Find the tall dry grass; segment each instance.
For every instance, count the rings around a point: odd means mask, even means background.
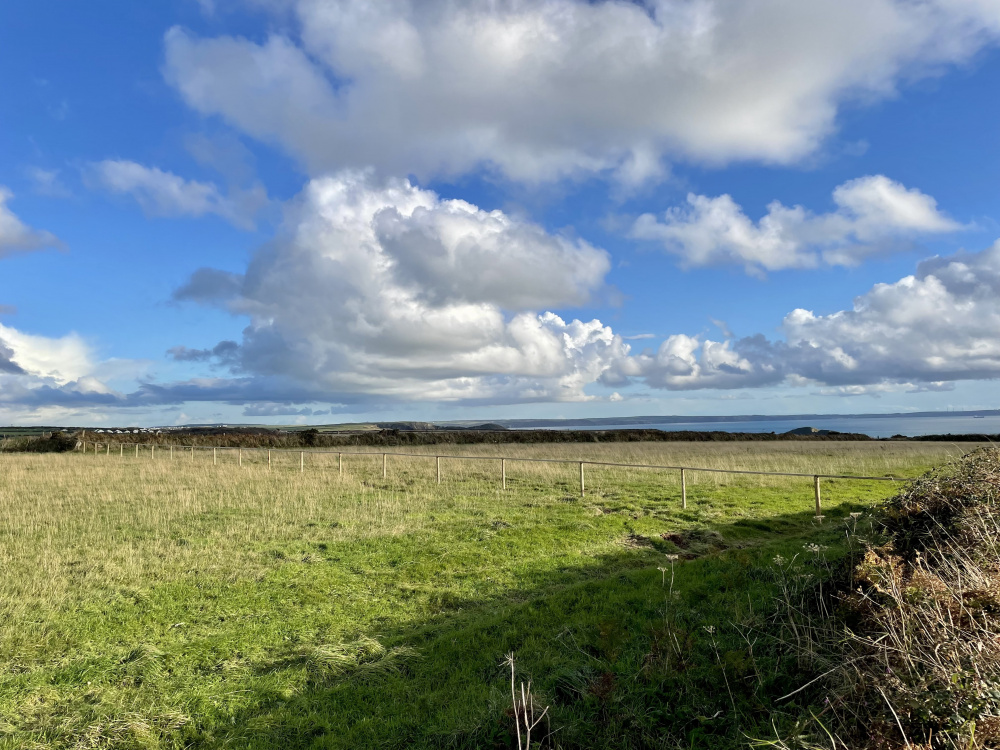
[[[702,467],[714,469],[785,472],[811,474],[840,474],[866,476],[904,475],[913,476],[914,470],[922,471],[943,461],[959,457],[976,448],[977,444],[878,442],[835,442],[705,443],[690,443],[560,444],[516,445],[424,446],[401,449],[386,448],[386,453],[403,452],[433,455],[475,456],[557,460]],[[526,463],[514,463],[518,471],[541,476],[564,473],[566,467]],[[698,477],[696,481],[710,483],[732,483],[735,476],[706,474]],[[775,481],[762,477],[754,478],[744,477],[741,481],[761,485]],[[597,476],[602,472],[616,472],[613,468],[587,467],[587,471]],[[618,473],[628,473],[636,470],[622,469]]]

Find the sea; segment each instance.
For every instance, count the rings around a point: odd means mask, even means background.
[[[868,415],[851,416],[821,415],[809,416],[805,424],[798,418],[766,417],[728,421],[702,421],[637,424],[602,424],[593,427],[567,426],[559,429],[657,429],[665,431],[716,431],[758,433],[781,433],[801,427],[810,427],[841,432],[865,434],[877,438],[886,438],[897,434],[913,437],[927,435],[1000,434],[1000,415],[974,416],[953,416],[944,413],[934,416],[917,416],[895,415],[878,416]]]

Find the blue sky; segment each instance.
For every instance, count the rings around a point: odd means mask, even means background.
[[[513,0],[506,2],[235,0],[80,4],[35,0],[0,5],[0,423],[147,424],[587,416],[651,414],[843,413],[998,407],[994,383],[1000,372],[1000,130],[1000,2],[981,0],[798,2]]]

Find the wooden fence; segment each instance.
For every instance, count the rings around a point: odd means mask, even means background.
[[[680,478],[682,508],[687,509],[687,482],[690,473],[711,473],[809,478],[813,480],[816,519],[822,519],[821,480],[845,480],[905,482],[909,480],[888,476],[869,476],[776,472],[683,466],[621,463],[588,460],[456,455],[376,451],[345,451],[311,450],[299,452],[299,472],[305,472],[305,454],[338,455],[338,473],[343,474],[343,455],[382,456],[382,478],[388,478],[388,455],[428,459],[435,458],[437,484],[442,483],[441,460],[467,460],[499,462],[501,488],[507,490],[507,462],[579,464],[579,491],[582,498],[586,493],[585,466],[595,466],[668,471],[678,471]],[[159,445],[152,443],[117,443],[120,454],[124,458],[126,446],[138,458],[140,449],[149,447],[151,458],[156,458],[156,447],[168,452],[170,459],[174,458],[175,447],[180,452],[189,452],[193,460],[195,450],[212,451],[213,463],[217,464],[219,447]],[[268,470],[272,464],[272,452],[291,453],[296,451],[285,449],[243,448],[222,447],[222,451],[238,451],[238,465],[243,466],[243,452],[266,452]],[[78,446],[86,454],[88,445],[93,445],[95,454],[102,452],[111,453],[112,443],[93,442],[87,441]]]

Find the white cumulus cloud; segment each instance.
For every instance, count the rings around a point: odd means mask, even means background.
[[[1000,241],[982,252],[932,258],[919,264],[916,273],[892,283],[878,284],[855,299],[852,308],[821,316],[802,308],[788,313],[780,326],[785,338],[772,341],[761,335],[720,341],[677,334],[666,339],[655,353],[623,358],[601,375],[611,385],[637,378],[656,388],[679,390],[752,387],[782,383],[829,386],[844,394],[877,392],[894,383],[925,390],[939,390],[956,381],[1000,378]]]
[[[92,373],[94,368],[89,347],[77,334],[71,334],[58,338],[52,338],[24,333],[14,328],[0,324],[0,344],[5,345],[10,353],[9,359],[27,374],[50,380],[60,386]]]
[[[856,299],[852,309],[821,316],[800,308],[787,315],[782,325],[797,373],[814,380],[830,384],[867,384],[880,381],[927,382],[993,378],[1000,376],[1000,242],[981,252],[933,259],[920,263],[915,274],[890,284],[879,284]]]
[[[587,398],[583,390],[629,348],[601,321],[568,321],[544,309],[581,304],[602,285],[609,268],[608,254],[582,241],[549,234],[540,227],[457,200],[445,200],[402,179],[379,181],[369,172],[346,172],[312,180],[288,212],[280,235],[256,254],[243,277],[202,269],[176,296],[225,306],[252,319],[238,348],[227,344],[218,356],[237,371],[265,377],[283,377],[330,394],[417,400],[577,400]],[[179,359],[210,358],[216,350],[178,350]]]
[[[279,144],[316,174],[346,167],[376,166],[383,174],[457,174],[485,166],[516,180],[547,180],[584,172],[614,170],[624,182],[641,182],[664,174],[664,160],[685,159],[718,164],[740,159],[789,164],[814,152],[833,131],[843,102],[891,97],[901,83],[965,62],[1000,36],[1000,11],[992,0],[762,0],[750,3],[733,0],[470,0],[288,0],[297,23],[296,34],[276,34],[260,42],[238,37],[199,38],[178,27],[167,33],[165,74],[190,106],[207,115],[218,115],[255,138]]]
[[[713,198],[689,194],[686,206],[671,208],[659,219],[650,213],[640,216],[632,227],[631,237],[661,242],[665,250],[680,257],[686,266],[700,266],[732,264],[742,265],[751,273],[796,268],[808,268],[820,265],[855,265],[871,255],[908,247],[913,237],[958,230],[961,226],[939,211],[933,198],[915,189],[910,189],[880,174],[854,179],[839,186],[833,191],[834,211],[815,215],[801,206],[788,207],[776,201],[770,204],[766,215],[755,223],[728,194]]]

